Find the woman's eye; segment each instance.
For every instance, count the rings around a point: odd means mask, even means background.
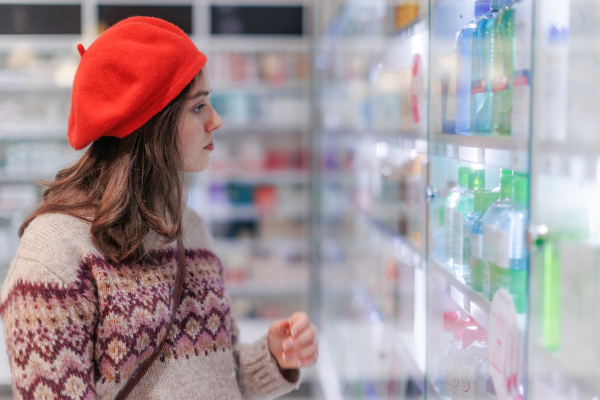
[[[200,110],[204,108],[206,105],[204,104],[202,104],[198,106],[193,109],[194,112],[200,112]]]

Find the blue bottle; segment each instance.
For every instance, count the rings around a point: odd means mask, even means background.
[[[472,35],[472,42],[473,50],[472,54],[471,109],[471,132],[475,135],[491,136],[491,121],[492,103],[491,99],[493,71],[493,61],[492,56],[494,43],[495,25],[499,12],[502,7],[509,0],[492,0],[491,5],[491,11],[483,15],[477,22]]]
[[[456,101],[456,133],[460,135],[471,135],[471,120],[470,116],[471,110],[472,55],[473,51],[473,45],[472,40],[474,31],[477,27],[477,22],[480,18],[491,10],[491,0],[475,0],[474,5],[474,20],[465,26],[460,32],[457,39],[457,78]]]

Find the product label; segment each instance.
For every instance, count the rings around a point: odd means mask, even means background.
[[[473,290],[482,292],[483,272],[483,262],[482,258],[483,242],[483,235],[481,234],[471,233],[470,240],[471,255],[470,259],[471,267],[471,278],[472,286]]]
[[[494,264],[501,268],[509,269],[509,242],[510,238],[509,236],[509,232],[504,230],[496,229],[496,246],[495,248],[496,252],[496,256],[493,260]]]
[[[486,299],[491,300],[491,279],[490,266],[489,262],[485,261],[482,261],[482,287],[483,297]]]
[[[461,395],[462,400],[472,400],[476,399],[475,394],[475,386],[474,388],[475,380],[475,368],[470,366],[463,366],[461,373],[460,383]]]
[[[497,230],[494,225],[485,224],[483,231],[483,260],[491,263],[498,264],[500,263],[501,255],[500,243],[498,241],[497,234]]]
[[[450,121],[454,121],[456,118],[456,105],[457,83],[457,58],[456,51],[454,51],[452,59],[451,69],[450,74],[450,79],[448,89],[448,94],[446,108],[446,120]]]
[[[507,90],[509,86],[510,81],[509,77],[505,74],[502,74],[501,76],[495,77],[492,83],[492,92],[495,92]]]
[[[445,357],[444,362],[444,394],[449,397],[451,397],[452,390],[453,384],[453,378],[452,359],[448,357]]]
[[[487,86],[487,81],[484,79],[480,79],[478,80],[472,81],[471,88],[471,95],[482,93],[486,92]]]
[[[470,237],[467,235],[465,235],[463,243],[463,265],[470,265],[470,261],[472,256],[471,253],[472,253],[471,248]]]
[[[507,269],[493,264],[490,266],[491,282],[491,295],[493,296],[499,289],[506,289],[512,297],[518,313],[525,313],[527,302],[527,269]]]
[[[520,71],[515,71],[513,82],[513,101],[511,126],[512,136],[521,138],[525,138],[529,137],[530,125],[530,108],[531,90],[528,70],[522,70]]]
[[[457,366],[453,365],[452,368],[452,387],[451,396],[452,400],[461,400],[462,396],[461,395],[461,387],[460,383],[461,379],[461,370],[462,369]]]
[[[463,265],[463,232],[464,222],[463,213],[455,210],[453,217],[453,255],[454,263],[456,264]]]
[[[447,259],[451,259],[453,256],[453,252],[452,248],[453,244],[453,208],[449,207],[445,207],[444,218],[444,257]]]

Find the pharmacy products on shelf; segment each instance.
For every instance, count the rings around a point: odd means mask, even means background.
[[[458,391],[460,368],[454,366],[454,361],[462,348],[462,344],[463,332],[465,328],[474,324],[474,322],[470,317],[465,319],[461,319],[455,320],[454,327],[454,339],[447,346],[444,352],[444,368],[445,372],[444,379],[444,398],[447,400],[453,399],[453,391]]]
[[[453,379],[453,384],[451,396],[451,400],[459,400],[463,399],[463,394],[466,389],[469,393],[471,391],[467,386],[463,385],[463,381],[472,380],[474,379],[471,377],[463,376],[464,370],[463,361],[466,350],[469,346],[476,341],[479,335],[479,327],[471,325],[464,328],[462,334],[462,341],[460,349],[456,351],[452,361],[453,363],[452,369]]]
[[[468,190],[468,178],[470,167],[459,167],[458,172],[458,185],[451,189],[446,198],[444,209],[444,260],[447,268],[453,268],[453,228],[454,230],[453,221],[454,211],[458,198]]]
[[[438,351],[434,356],[434,362],[435,370],[432,382],[435,389],[443,396],[445,392],[445,381],[444,379],[445,375],[444,352],[450,343],[455,339],[454,336],[455,325],[461,314],[457,311],[446,311],[443,315],[443,326],[438,341]]]
[[[512,296],[518,313],[525,313],[527,305],[527,274],[528,258],[525,241],[525,233],[528,222],[528,215],[529,179],[519,176],[515,181],[515,204],[503,211],[498,219],[495,244],[500,251],[499,257],[490,264],[491,282],[491,297],[499,288],[505,288]]]
[[[514,65],[513,70],[512,95],[511,136],[521,138],[528,138],[530,130],[531,102],[531,79],[533,26],[533,0],[517,0],[510,8],[515,11],[513,15],[514,33]]]
[[[470,116],[471,110],[471,82],[473,43],[473,33],[477,27],[477,23],[480,18],[491,10],[491,4],[490,0],[476,0],[474,3],[474,20],[465,26],[460,32],[457,39],[457,67],[456,90],[456,113],[455,117],[456,133],[460,135],[471,135],[471,120]]]
[[[471,286],[471,265],[473,246],[471,242],[471,237],[474,224],[480,217],[482,214],[481,210],[482,208],[483,195],[488,192],[484,190],[479,191],[475,191],[473,202],[473,210],[466,216],[463,229],[463,278],[467,285]]]
[[[490,265],[494,263],[498,263],[501,257],[500,250],[497,246],[497,226],[499,218],[503,211],[514,205],[514,181],[515,177],[508,175],[501,177],[500,190],[500,198],[488,208],[483,217],[483,252],[482,275],[482,291],[486,299],[491,300]]]
[[[491,4],[491,11],[480,18],[477,22],[477,26],[473,33],[472,43],[473,47],[472,60],[471,101],[471,129],[473,134],[491,136],[491,109],[492,105],[491,98],[493,72],[492,57],[492,51],[494,40],[494,26],[499,12],[505,0],[493,0]]]
[[[469,185],[468,190],[459,196],[454,209],[453,222],[453,251],[454,273],[457,277],[462,277],[465,265],[470,265],[470,253],[467,260],[465,257],[464,226],[467,215],[473,211],[474,199],[475,192],[484,190],[485,186],[485,170],[481,169],[471,169],[469,172]]]
[[[484,192],[479,207],[479,216],[474,222],[470,234],[471,255],[470,272],[470,286],[476,291],[483,292],[484,275],[483,260],[483,217],[489,207],[498,200],[500,193],[491,191],[493,192]],[[489,288],[489,268],[485,279]],[[477,201],[474,206],[478,206]]]
[[[487,394],[487,386],[483,391],[481,387],[477,388],[477,378],[484,380],[485,378],[481,376],[481,364],[489,359],[489,347],[487,341],[487,332],[479,327],[474,330],[470,329],[467,335],[463,334],[463,347],[465,349],[462,361],[460,382],[461,394],[461,399],[466,400],[481,400],[488,399]],[[472,337],[474,331],[477,333],[477,337]],[[493,382],[491,382],[491,375],[488,375],[490,381],[493,387]]]

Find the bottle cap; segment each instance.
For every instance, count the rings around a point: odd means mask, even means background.
[[[474,342],[479,339],[480,334],[479,332],[479,328],[476,326],[472,326],[472,325],[464,328],[462,338],[463,347],[461,348],[465,349],[469,346]]]
[[[474,18],[477,19],[491,10],[491,0],[475,0],[474,5]]]
[[[491,0],[491,8],[493,11],[497,11],[501,9],[504,4],[505,0]]]
[[[476,323],[474,321],[471,317],[466,317],[468,318],[460,319],[456,320],[454,326],[454,335],[456,340],[462,340],[463,334],[464,329],[469,326],[471,326]]]
[[[488,342],[488,333],[487,331],[483,329],[479,329],[479,336],[478,340],[482,342]]]
[[[518,204],[524,205],[528,204],[529,198],[529,178],[518,178],[515,182],[515,202]]]
[[[480,189],[484,189],[485,187],[485,170],[481,169],[471,169],[468,176],[469,180],[468,182],[469,184],[468,186],[470,190]]]
[[[504,176],[508,176],[513,175],[513,171],[509,169],[505,168],[501,168],[500,171],[500,177]]]
[[[514,187],[514,181],[517,176],[511,175],[501,176],[500,183],[500,197],[503,199],[514,200],[515,196]]]
[[[493,203],[497,201],[500,195],[498,192],[484,192],[482,199],[481,213],[485,213],[487,210]]]
[[[474,193],[474,200],[473,211],[481,213],[483,210],[483,197],[486,192],[487,194],[487,191],[483,190],[476,190]]]
[[[455,323],[460,317],[460,313],[457,311],[446,311],[443,315],[443,330],[446,331],[454,331],[454,327]]]
[[[459,186],[464,187],[468,187],[469,177],[468,179],[470,168],[468,167],[459,167],[458,172],[458,180]]]

